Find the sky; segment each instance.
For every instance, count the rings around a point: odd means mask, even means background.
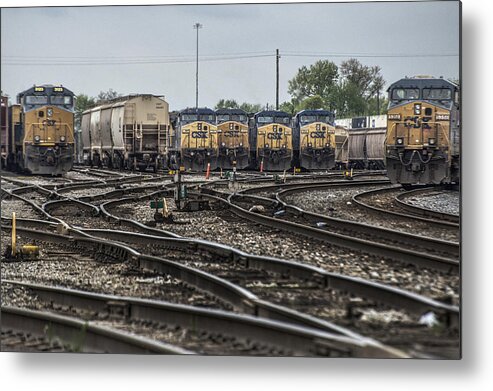
[[[16,94],[36,84],[61,84],[77,94],[96,95],[111,88],[122,94],[147,93],[165,96],[172,111],[195,106],[195,75],[196,31],[192,26],[198,22],[203,26],[199,31],[199,106],[213,107],[222,98],[251,103],[275,104],[275,50],[280,49],[280,102],[289,100],[288,82],[302,65],[308,66],[320,59],[333,61],[338,65],[352,56],[366,65],[380,65],[387,86],[402,77],[422,74],[452,78],[459,78],[459,3],[454,1],[390,3],[335,3],[196,5],[6,8],[1,9],[1,90],[15,100]]]

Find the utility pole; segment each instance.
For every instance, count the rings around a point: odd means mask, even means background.
[[[203,26],[200,23],[196,22],[198,23],[194,24],[193,28],[197,30],[196,41],[196,108],[198,108],[198,84],[199,86],[198,77],[198,67],[199,39],[199,28],[200,30]]]
[[[276,110],[279,110],[279,60],[280,58],[279,53],[279,49],[276,49]]]

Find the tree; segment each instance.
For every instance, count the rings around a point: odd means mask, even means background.
[[[80,129],[82,116],[82,113],[86,110],[96,105],[95,98],[94,98],[84,94],[80,94],[76,96],[75,105],[75,115],[74,113],[75,121],[75,125],[77,129]]]
[[[101,90],[97,97],[98,102],[108,101],[109,100],[114,99],[118,97],[122,96],[122,95],[110,88],[107,92],[102,91]]]
[[[319,60],[308,68],[306,66],[302,66],[294,78],[288,82],[288,92],[296,102],[300,102],[304,99],[318,95],[327,103],[327,100],[335,88],[338,77],[338,68],[334,63],[327,60]]]
[[[230,109],[239,108],[239,106],[238,104],[235,100],[231,99],[222,99],[215,105],[215,109],[217,110],[220,109]]]
[[[383,89],[385,82],[381,74],[381,68],[377,66],[365,66],[355,59],[350,59],[341,63],[339,68],[332,62],[326,60],[317,62],[308,68],[304,66],[299,69],[297,74],[288,84],[288,91],[292,97],[290,104],[294,106],[292,112],[310,108],[323,108],[336,111],[339,118],[353,116],[372,115],[378,112],[385,112],[386,106],[383,98],[379,106],[376,98]],[[376,109],[378,105],[380,110]]]
[[[238,107],[248,113],[254,113],[258,112],[262,110],[262,105],[258,104],[253,104],[245,102],[244,102]]]
[[[215,110],[227,108],[232,109],[233,109],[237,108],[243,110],[248,113],[254,113],[260,111],[263,107],[259,104],[253,104],[245,102],[238,104],[235,100],[231,99],[222,99],[218,101],[218,102],[215,106]]]

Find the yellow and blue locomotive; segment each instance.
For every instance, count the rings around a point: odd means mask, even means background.
[[[11,127],[13,134],[9,161],[14,169],[34,174],[49,175],[60,175],[67,172],[72,168],[74,157],[74,94],[63,86],[42,85],[33,87],[17,95],[17,105],[12,105],[10,109],[11,121]]]
[[[230,169],[234,166],[240,169],[246,168],[249,164],[249,157],[250,153],[249,142],[248,116],[246,112],[240,109],[219,109],[214,113],[216,114],[218,138],[219,149],[218,154],[218,165],[224,169]]]
[[[335,165],[335,129],[334,122],[335,118],[334,113],[326,110],[304,110],[296,114],[294,121],[294,140],[295,148],[298,153],[300,167],[308,169],[332,169]]]
[[[392,183],[399,183],[406,187],[419,184],[434,184],[458,182],[460,163],[459,159],[460,153],[459,147],[460,133],[459,87],[450,81],[429,77],[404,78],[389,86],[389,106],[387,116],[387,132],[385,142],[385,159],[388,176]]]
[[[170,153],[169,163],[171,167],[184,166],[186,170],[203,171],[207,170],[209,163],[211,171],[218,167],[218,138],[215,112],[207,108],[189,108],[180,112],[177,117]]]
[[[252,143],[255,147],[255,159],[257,167],[267,171],[282,171],[290,168],[293,155],[293,141],[292,128],[290,127],[291,117],[288,113],[281,111],[262,111],[255,114],[253,120],[252,139]]]

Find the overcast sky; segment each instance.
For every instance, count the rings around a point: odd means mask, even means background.
[[[173,110],[195,105],[195,64],[196,34],[192,24],[199,22],[204,26],[199,33],[199,48],[201,60],[199,67],[199,105],[213,107],[220,98],[232,98],[240,102],[275,104],[275,49],[280,49],[280,102],[289,100],[288,82],[302,65],[309,65],[320,59],[329,59],[337,64],[351,57],[357,57],[363,64],[380,66],[387,85],[406,75],[426,74],[448,78],[459,78],[459,3],[454,1],[405,3],[292,4],[93,7],[39,8],[3,8],[1,18],[1,89],[11,97],[34,84],[62,84],[76,93],[94,96],[111,88],[121,93],[149,93],[165,95]]]

